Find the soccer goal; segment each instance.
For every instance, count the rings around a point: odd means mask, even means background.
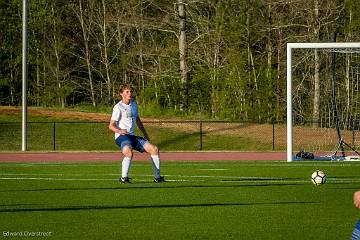
[[[287,161],[301,160],[305,158],[321,160],[335,160],[360,159],[357,149],[360,143],[360,43],[354,42],[341,43],[334,42],[332,43],[287,43]]]

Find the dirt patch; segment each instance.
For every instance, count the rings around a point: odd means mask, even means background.
[[[86,112],[72,111],[68,109],[60,110],[47,109],[43,108],[32,107],[28,107],[28,115],[43,116],[53,117],[57,118],[69,120],[81,120],[88,121],[103,122],[107,122],[109,121],[111,116],[111,111],[107,114],[103,113],[90,113]],[[4,106],[0,106],[0,113],[3,114],[21,114],[22,109],[19,107]],[[156,121],[156,119],[148,118],[142,118],[142,121]]]
[[[65,111],[59,110],[52,110],[40,108],[29,107],[28,110],[28,114],[32,115],[53,117],[70,120],[85,120],[94,121],[98,122],[109,121],[110,115],[111,114],[94,113],[90,113],[74,111],[64,110]],[[13,107],[1,106],[0,109],[0,113],[5,114],[21,114],[22,109],[21,108]]]

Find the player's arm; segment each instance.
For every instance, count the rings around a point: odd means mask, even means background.
[[[110,122],[108,128],[112,131],[121,135],[124,135],[128,133],[127,130],[121,129],[117,127],[116,122],[115,120],[110,120]]]
[[[150,140],[149,135],[148,135],[146,130],[140,118],[141,117],[137,117],[136,119],[136,123],[139,129],[143,134],[145,138],[145,139]]]
[[[358,191],[354,193],[354,199],[353,197],[354,203],[354,205],[358,208],[360,208],[360,191]]]

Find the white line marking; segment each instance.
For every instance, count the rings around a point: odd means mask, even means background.
[[[92,178],[51,178],[33,177],[1,177],[0,180],[39,180],[56,181],[114,181],[116,180],[117,182],[117,179],[102,179],[96,178],[98,179]]]
[[[223,169],[219,168],[217,169],[200,169],[198,170],[209,171],[225,171],[229,169]]]

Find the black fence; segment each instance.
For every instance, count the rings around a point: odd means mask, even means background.
[[[203,150],[251,151],[286,151],[286,125],[281,123],[267,123],[263,124],[243,122],[219,121],[144,121],[145,126],[151,138],[151,142],[155,144],[163,151],[199,151]],[[108,128],[108,122],[29,122],[27,126],[27,148],[31,151],[113,151],[118,149],[114,141],[114,135]],[[298,126],[293,128],[293,149],[304,149],[308,151],[331,150],[336,147],[338,140],[336,129],[332,128],[316,128],[309,126]],[[1,122],[0,127],[0,151],[21,151],[21,122]],[[356,149],[360,142],[359,129],[342,131],[345,141]]]

